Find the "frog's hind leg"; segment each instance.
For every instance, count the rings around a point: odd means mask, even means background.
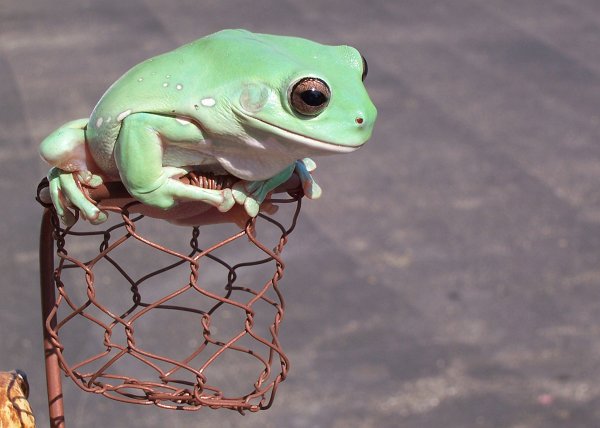
[[[69,208],[74,207],[80,210],[82,216],[94,224],[106,221],[106,214],[101,212],[93,203],[89,201],[77,184],[73,175],[75,172],[80,183],[90,187],[96,187],[102,184],[102,178],[89,171],[87,161],[85,129],[88,123],[88,119],[79,119],[67,123],[50,134],[40,145],[40,155],[53,167],[48,174],[49,186],[49,193],[58,215],[67,226],[75,222],[75,216]]]
[[[93,163],[89,158],[86,146],[86,135],[85,135],[88,119],[77,119],[63,125],[43,140],[40,146],[40,153],[43,159],[52,166],[66,172],[76,172],[78,176],[79,181],[86,186],[95,188],[101,185],[103,181],[101,177],[92,173],[89,164]]]
[[[57,167],[65,171],[72,172],[76,171],[87,170],[86,157],[87,159],[85,146],[86,142],[85,131],[89,119],[77,119],[63,125],[54,131],[44,139],[40,145],[40,154],[44,160],[52,166]]]

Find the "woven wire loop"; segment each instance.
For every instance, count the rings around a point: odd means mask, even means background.
[[[279,384],[286,378],[290,364],[280,344],[278,336],[286,305],[278,285],[286,267],[280,255],[300,213],[301,194],[287,199],[272,199],[273,204],[293,203],[288,227],[262,213],[239,228],[218,239],[202,246],[201,242],[206,226],[185,228],[132,213],[135,202],[121,206],[98,206],[111,213],[112,225],[94,226],[80,220],[73,227],[63,227],[53,211],[52,220],[56,250],[55,286],[57,295],[55,305],[45,324],[63,371],[79,388],[122,402],[140,404],[153,404],[163,408],[195,411],[204,407],[233,409],[240,412],[266,409],[271,406]],[[145,222],[157,222],[151,232],[157,229],[173,241],[174,229],[185,236],[187,250],[167,247],[145,230]],[[236,245],[233,258],[252,255],[252,260],[230,261],[226,249]],[[275,243],[270,247],[258,239],[259,233],[274,237]],[[216,188],[210,180],[194,177],[191,183]],[[142,266],[130,267],[129,260],[138,251]],[[48,184],[43,180],[38,189],[38,202],[40,193]],[[258,277],[263,278],[257,283],[250,282]],[[42,204],[48,209],[54,210],[50,204]],[[51,321],[56,316],[55,327]]]

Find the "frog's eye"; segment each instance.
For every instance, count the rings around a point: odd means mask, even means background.
[[[363,68],[362,79],[363,82],[366,78],[368,73],[368,65],[366,60],[364,56],[360,56],[362,57]]]
[[[308,77],[300,80],[293,86],[290,95],[290,100],[292,108],[298,113],[305,116],[318,116],[327,106],[331,96],[331,92],[328,86],[323,80],[312,77]]]

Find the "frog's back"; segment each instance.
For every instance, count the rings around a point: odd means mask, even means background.
[[[226,92],[225,86],[243,80],[260,79],[277,69],[283,69],[301,57],[315,57],[316,53],[321,53],[323,46],[313,42],[292,37],[256,34],[243,30],[223,30],[182,46],[176,49],[138,64],[126,73],[109,88],[98,103],[91,115],[86,132],[89,147],[95,161],[107,174],[119,177],[113,154],[115,143],[118,137],[122,121],[132,114],[143,112],[194,119],[196,123],[206,126],[215,126],[215,120],[204,120],[209,114],[204,106],[213,107],[216,99],[228,97],[220,92]]]
[[[205,39],[200,39],[177,49],[144,61],[133,67],[122,76],[106,91],[93,110],[86,131],[86,136],[90,150],[96,162],[107,174],[119,177],[113,154],[114,146],[119,134],[122,122],[130,115],[141,112],[165,115],[185,115],[193,106],[189,98],[190,91],[198,91],[199,87],[203,86],[202,71],[206,66],[204,51]]]

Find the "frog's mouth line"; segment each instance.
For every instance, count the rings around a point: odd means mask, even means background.
[[[270,132],[274,134],[289,140],[292,140],[305,146],[319,150],[335,153],[349,153],[355,151],[364,144],[362,144],[355,146],[346,146],[330,142],[318,140],[286,129],[266,121],[253,116],[244,115],[244,117],[258,124],[268,125]]]

